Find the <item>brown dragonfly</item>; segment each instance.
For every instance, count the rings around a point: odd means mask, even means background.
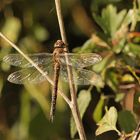
[[[51,107],[50,114],[50,120],[53,121],[54,114],[55,112],[57,95],[58,85],[58,80],[60,76],[65,82],[68,82],[67,65],[72,68],[73,76],[73,82],[78,85],[96,85],[99,81],[100,83],[101,78],[99,75],[94,72],[90,70],[85,69],[85,67],[87,67],[97,63],[101,61],[101,56],[97,54],[93,53],[84,53],[80,54],[74,53],[67,53],[70,62],[68,65],[65,58],[66,45],[65,45],[62,40],[57,40],[54,46],[54,52],[52,53],[45,53],[29,54],[28,56],[32,59],[34,63],[40,67],[44,72],[46,74],[50,76],[50,78],[53,74],[54,85],[52,95]],[[27,61],[24,57],[19,54],[9,54],[3,58],[4,61],[9,64],[14,66],[18,66],[22,68],[22,69],[13,73],[8,76],[8,81],[9,81],[16,84],[22,84],[30,82],[28,83],[36,84],[44,81],[47,80],[42,74],[38,72],[34,66]]]

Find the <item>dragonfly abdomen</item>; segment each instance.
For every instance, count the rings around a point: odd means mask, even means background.
[[[54,85],[52,95],[51,107],[50,114],[50,121],[53,122],[53,119],[55,114],[56,106],[57,94],[58,86],[58,82],[59,76],[60,66],[59,62],[55,64],[54,67]]]

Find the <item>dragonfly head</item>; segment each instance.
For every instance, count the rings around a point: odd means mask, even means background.
[[[65,43],[61,40],[57,40],[55,44],[54,43],[54,48],[65,48],[66,47]]]

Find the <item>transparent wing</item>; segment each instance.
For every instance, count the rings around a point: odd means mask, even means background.
[[[100,79],[100,76],[93,72],[82,68],[85,67],[92,65],[101,61],[101,57],[97,54],[92,53],[80,54],[68,53],[68,56],[70,61],[69,65],[75,68],[73,71],[74,73],[74,82],[79,85],[83,85],[96,84],[97,80]],[[18,54],[12,54],[5,56],[4,59],[5,62],[15,66],[19,66],[24,68],[28,68],[29,69],[25,69],[12,73],[10,76],[9,74],[8,80],[13,83],[17,84],[21,84],[27,82],[33,83],[34,84],[42,82],[47,79],[41,74],[27,61],[20,55]],[[37,54],[29,55],[29,57],[37,64],[42,66],[40,67],[44,67],[43,70],[47,75],[49,72],[49,75],[53,73],[53,54],[47,53],[41,53]],[[64,54],[60,54],[61,68],[61,72],[60,74],[63,79],[67,82],[68,80],[68,78],[66,66],[65,56]]]
[[[47,80],[46,78],[33,67],[32,68],[24,69],[17,71],[13,73],[8,76],[8,81],[13,83],[18,84],[30,83],[35,84],[40,83]],[[52,69],[54,68],[50,67],[48,69],[48,67],[46,68],[41,69],[43,70],[45,74],[51,77],[52,71],[53,73]]]
[[[47,80],[46,78],[33,67],[32,68],[24,69],[17,71],[9,75],[8,80],[10,82],[17,84],[21,84],[28,83],[35,84],[40,83]],[[71,81],[78,85],[97,85],[101,84],[101,80],[102,81],[100,76],[94,72],[89,70],[83,69],[73,69],[73,73],[74,81]],[[60,71],[60,78],[66,82],[68,82],[68,76],[67,72],[66,67],[65,65],[62,65]],[[54,74],[53,66],[44,68],[42,69],[46,75],[48,75],[53,81],[53,72]]]
[[[24,57],[19,54],[10,54],[6,56],[3,58],[3,61],[9,64],[14,66],[18,66],[23,68],[32,67],[32,63],[31,65]],[[50,53],[39,53],[35,54],[29,54],[28,56],[38,65],[45,65],[47,66],[51,62],[53,61],[53,57],[51,56],[54,56]]]
[[[93,53],[85,53],[79,54],[81,53],[77,54],[79,53],[68,53],[68,58],[69,56],[70,64],[68,64],[74,66],[72,67],[81,68],[86,67],[97,63],[101,61],[102,59],[100,55]],[[60,55],[60,59],[62,63],[62,64],[66,64],[65,58],[64,54],[62,54]]]
[[[83,68],[81,67],[86,67],[97,63],[101,61],[101,56],[97,54],[93,53],[86,53],[80,54],[72,53],[68,53],[68,56],[70,61],[69,65],[73,65],[71,66],[79,68],[77,67],[79,67]],[[24,57],[19,54],[10,54],[6,56],[3,59],[5,62],[11,65],[17,66],[25,68],[28,67],[32,67],[32,66],[28,61],[24,59]],[[53,61],[53,54],[49,53],[40,53],[36,54],[30,54],[28,55],[36,64],[41,65],[47,65],[51,62]],[[60,54],[60,60],[62,64],[66,64],[65,57],[65,55],[64,54]]]
[[[102,82],[101,76],[94,72],[90,70],[82,69],[73,69],[73,80],[75,81],[71,81],[78,85],[100,85],[104,84]],[[61,66],[60,76],[61,78],[62,79],[66,82],[68,82],[68,75],[66,69],[66,67],[65,66]]]

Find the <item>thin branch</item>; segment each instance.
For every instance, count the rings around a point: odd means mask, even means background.
[[[64,26],[64,23],[62,19],[64,18],[62,18],[61,5],[60,0],[55,0],[56,9],[58,21],[59,22],[59,26],[62,39],[65,44],[67,44],[67,40]]]
[[[52,81],[48,75],[48,73],[44,72],[37,64],[32,61],[32,59],[31,59],[18,48],[18,46],[17,46],[13,43],[4,35],[0,32],[0,36],[7,42],[16,50],[18,51],[16,52],[18,52],[31,64],[46,78],[46,81],[47,79],[49,83],[53,86],[54,86],[54,82]],[[58,90],[58,91],[60,94],[69,105],[70,107],[71,105],[71,103],[67,96],[59,89]]]
[[[139,140],[140,136],[140,122],[139,122],[137,127],[135,131],[135,133],[132,140]]]
[[[68,78],[69,82],[70,91],[72,106],[70,106],[72,113],[73,117],[75,121],[76,126],[79,134],[80,140],[86,140],[86,136],[84,130],[82,122],[80,115],[80,113],[78,107],[76,94],[76,90],[75,86],[73,82],[74,81],[73,78],[72,67],[69,65],[67,64],[70,64],[69,58],[67,54],[68,53],[65,53],[65,57],[67,65]],[[67,50],[66,51],[68,52],[67,40],[66,37],[64,25],[62,15],[61,9],[61,5],[60,0],[55,0],[56,9],[59,25],[61,36],[63,41],[66,45],[67,49],[66,47]]]

